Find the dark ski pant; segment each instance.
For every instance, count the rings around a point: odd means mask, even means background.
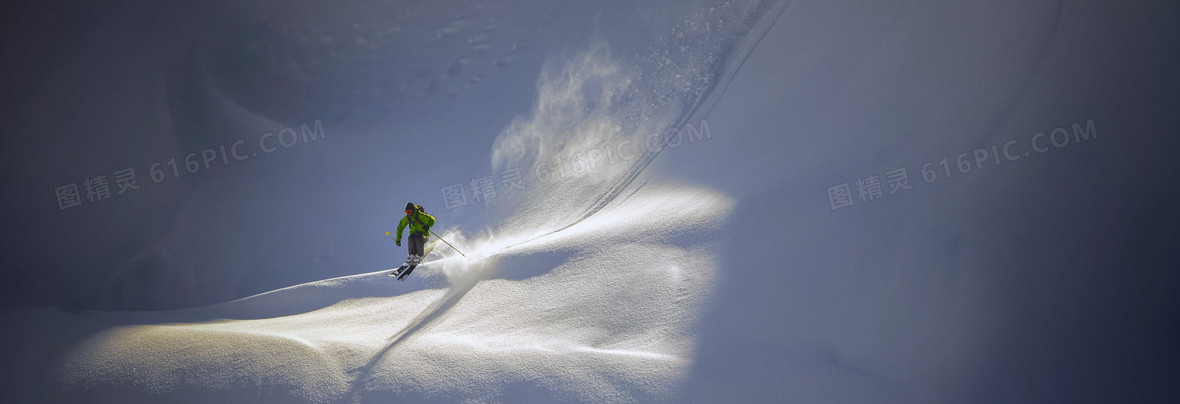
[[[416,255],[420,256],[424,255],[424,246],[427,238],[422,235],[414,234],[410,234],[407,240],[407,246],[409,251],[409,255]]]

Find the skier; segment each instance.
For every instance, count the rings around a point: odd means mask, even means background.
[[[423,208],[410,202],[405,207],[406,216],[399,223],[395,240],[396,245],[401,246],[401,240],[403,231],[408,224],[410,228],[410,233],[407,239],[409,255],[407,263],[415,266],[419,264],[424,254],[424,246],[430,234],[430,228],[435,224],[435,218],[425,213]]]

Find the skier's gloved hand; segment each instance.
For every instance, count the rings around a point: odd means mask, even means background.
[[[401,242],[399,241],[395,241],[395,245],[397,246],[401,246]]]

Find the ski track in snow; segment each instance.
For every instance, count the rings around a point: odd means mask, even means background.
[[[141,322],[106,330],[72,350],[63,363],[63,381],[75,395],[121,385],[148,397],[183,400],[187,397],[215,398],[218,391],[256,390],[266,399],[311,401],[374,400],[391,395],[412,401],[503,396],[508,386],[525,384],[545,397],[583,401],[663,400],[690,359],[692,313],[701,306],[714,267],[708,247],[692,236],[674,244],[661,239],[696,234],[716,225],[732,202],[702,189],[650,187],[625,203],[607,209],[623,211],[616,215],[599,215],[517,249],[465,260],[452,257],[421,265],[433,277],[451,270],[450,286],[443,290],[424,290],[388,298],[365,297],[363,292],[372,288],[397,288],[384,271],[305,284],[215,306],[174,313],[90,313],[113,321]],[[571,257],[556,268],[528,268],[539,274],[523,280],[491,279],[498,265],[528,266],[533,253],[557,250],[569,251]],[[304,313],[267,317],[266,309],[284,310],[278,303],[336,293],[340,301]],[[659,217],[667,219],[642,224],[635,240],[601,247],[600,232],[631,222],[640,217]],[[217,319],[188,323],[160,323],[172,318],[215,317],[244,313],[254,320]],[[605,276],[600,267],[625,269]],[[625,311],[615,304],[626,301]]]

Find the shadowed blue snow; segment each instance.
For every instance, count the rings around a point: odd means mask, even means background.
[[[130,3],[123,5],[13,6],[5,25],[5,144],[0,160],[5,188],[4,303],[0,343],[7,359],[2,390],[24,401],[313,402],[1170,402],[1180,398],[1178,196],[1173,182],[1180,97],[1175,4],[1041,1],[1007,2],[692,1],[547,3],[511,0],[486,2],[205,2],[201,6]],[[387,238],[408,199],[439,218],[437,232],[468,254],[465,258],[443,245],[403,283],[385,275],[405,257]],[[134,167],[140,188],[89,200],[82,182]],[[184,156],[235,145],[243,152],[190,169]],[[281,130],[318,122],[323,136],[286,146]],[[73,183],[82,188],[81,206],[60,209],[54,188]],[[445,206],[444,190],[458,184],[466,191],[462,206]],[[472,194],[479,180],[492,181],[496,196]],[[505,186],[506,173],[520,173],[520,187]]]

